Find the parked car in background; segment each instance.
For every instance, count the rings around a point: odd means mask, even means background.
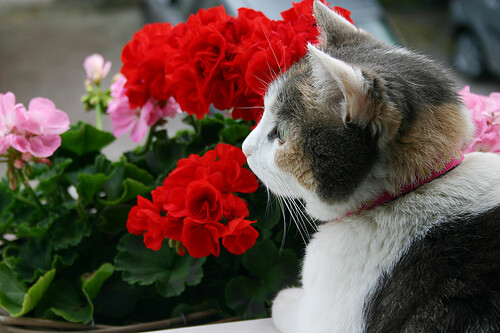
[[[147,19],[152,22],[170,22],[173,24],[186,20],[189,15],[196,12],[202,8],[208,8],[221,5],[225,7],[227,13],[236,17],[238,8],[245,7],[261,11],[270,19],[281,19],[280,13],[292,7],[292,0],[143,0],[144,8]],[[391,44],[397,44],[396,39],[386,20],[385,15],[382,8],[376,0],[335,0],[334,4],[347,9],[353,12],[351,16],[355,25],[369,32],[382,41]]]
[[[452,0],[450,4],[450,9],[453,28],[453,32],[454,46],[452,54],[452,61],[455,67],[459,72],[468,77],[473,79],[478,78],[486,74],[493,74],[500,77],[500,0]]]

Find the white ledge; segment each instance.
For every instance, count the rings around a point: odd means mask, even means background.
[[[261,319],[242,321],[219,324],[196,326],[181,328],[163,330],[157,331],[153,331],[156,333],[160,332],[171,333],[256,333],[254,332],[263,333],[280,333],[273,324],[272,319],[268,318],[269,319]]]

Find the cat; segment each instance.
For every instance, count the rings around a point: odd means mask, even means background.
[[[461,102],[448,72],[430,60],[405,49],[381,43],[316,0],[313,9],[321,34],[321,45],[308,45],[307,55],[274,80],[269,86],[264,98],[264,113],[259,123],[245,140],[242,147],[250,167],[269,190],[278,196],[302,200],[307,213],[318,221],[318,230],[307,245],[301,273],[301,287],[281,290],[272,304],[272,321],[281,332],[343,332],[500,332],[500,156],[489,153],[470,153],[463,157],[459,150],[466,147],[474,132],[469,113]]]

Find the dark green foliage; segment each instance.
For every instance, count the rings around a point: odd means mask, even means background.
[[[41,205],[37,205],[24,187],[20,186],[12,192],[4,178],[0,183],[0,306],[16,317],[25,315],[86,323],[96,320],[101,323],[123,323],[132,320],[143,321],[163,319],[167,317],[210,308],[218,310],[221,318],[238,315],[251,318],[267,316],[272,299],[281,288],[296,283],[298,268],[298,258],[293,249],[304,247],[302,240],[287,236],[286,243],[282,244],[282,219],[277,205],[268,202],[268,195],[264,189],[242,197],[249,202],[250,219],[259,221],[254,224],[260,235],[255,246],[239,257],[223,249],[219,257],[195,259],[188,255],[181,257],[165,241],[161,250],[153,251],[145,248],[141,236],[130,235],[126,229],[127,214],[135,204],[138,195],[150,198],[150,194],[176,166],[179,159],[194,154],[203,154],[223,141],[239,147],[250,131],[251,124],[216,115],[199,120],[190,116],[186,121],[193,129],[179,131],[174,137],[168,137],[166,131],[152,131],[148,145],[127,153],[117,162],[109,161],[100,151],[114,140],[113,136],[87,124],[79,123],[62,136],[62,145],[51,158],[52,165],[30,165],[29,179],[35,181],[33,190]]]

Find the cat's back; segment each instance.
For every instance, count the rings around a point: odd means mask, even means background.
[[[500,223],[500,155],[473,152],[456,169],[428,184],[385,208],[387,215],[389,208],[403,220],[410,219],[418,226],[407,248],[393,267],[382,274],[375,288],[366,301],[364,313],[367,332],[500,332]]]

